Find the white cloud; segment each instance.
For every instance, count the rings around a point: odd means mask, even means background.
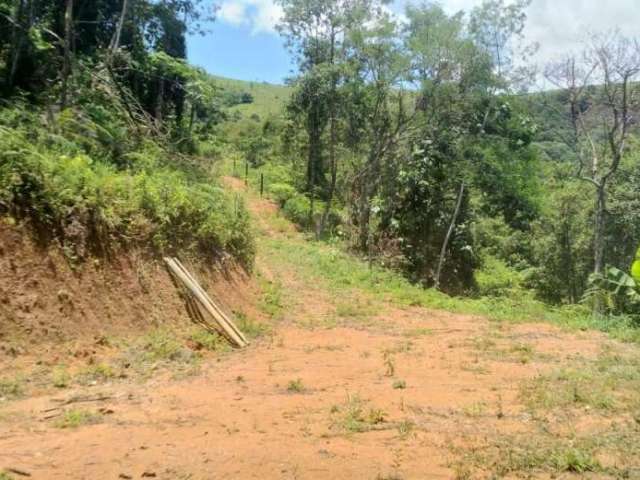
[[[538,63],[545,63],[579,48],[589,32],[600,32],[619,28],[623,34],[630,36],[638,36],[640,20],[640,9],[636,0],[533,0],[526,12],[528,17],[524,33],[526,43],[537,43],[541,46],[535,58]],[[482,4],[482,0],[444,0],[440,3],[450,14],[462,10],[469,11],[474,7]]]
[[[638,36],[640,20],[640,10],[638,6],[638,0],[534,0],[528,11],[528,20],[525,32],[527,39],[539,42],[541,48],[536,58],[541,62],[547,62],[579,48],[590,32],[600,32],[618,28],[624,34],[630,36]]]
[[[219,12],[219,18],[228,23],[232,25],[240,25],[246,22],[246,6],[239,2],[226,2],[221,5]]]
[[[544,63],[571,50],[576,49],[584,38],[587,31],[602,31],[618,27],[626,35],[638,35],[638,26],[640,22],[640,9],[636,0],[534,0],[527,11],[528,18],[525,32],[526,42],[531,43],[536,42],[540,44],[540,49],[536,57],[537,62]],[[271,0],[224,0],[219,11],[219,19],[232,25],[249,27],[253,33],[277,33],[275,27],[282,16],[282,8]],[[441,4],[446,11],[451,14],[461,10],[468,11],[481,4],[483,0],[440,0]],[[423,0],[395,0],[391,5],[391,9],[399,19],[403,19],[404,6],[408,3],[418,3]]]
[[[238,26],[242,25],[249,26],[253,34],[262,33],[277,33],[275,28],[282,16],[282,8],[271,0],[227,0],[222,3],[219,13],[219,18],[223,21],[232,25]]]

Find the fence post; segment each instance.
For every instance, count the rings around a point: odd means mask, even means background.
[[[265,174],[261,173],[260,180],[260,194],[261,198],[263,196],[264,188],[264,175]]]
[[[247,160],[245,163],[245,186],[248,186],[248,180],[249,168],[249,164]]]

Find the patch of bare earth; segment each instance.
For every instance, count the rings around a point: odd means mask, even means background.
[[[112,379],[89,386],[75,386],[45,395],[0,402],[0,467],[22,471],[43,479],[149,478],[168,479],[258,478],[263,479],[378,479],[477,478],[531,476],[548,478],[554,474],[609,476],[606,466],[622,464],[616,455],[599,457],[600,467],[580,471],[543,464],[527,468],[504,461],[509,450],[501,441],[516,443],[528,438],[531,445],[548,440],[544,427],[557,438],[596,431],[617,421],[621,427],[633,421],[631,413],[596,413],[587,403],[541,412],[530,404],[525,386],[568,365],[577,366],[597,361],[604,353],[637,356],[636,348],[616,344],[600,334],[571,334],[547,325],[530,324],[515,326],[493,323],[478,317],[387,305],[368,322],[328,326],[323,318],[336,308],[317,285],[307,285],[289,268],[260,272],[263,277],[294,290],[297,301],[290,303],[270,336],[263,337],[246,349],[203,361],[197,374],[178,379],[168,369],[148,380]],[[254,215],[277,214],[266,200],[250,204]],[[59,421],[81,410],[89,420],[70,426]],[[264,227],[269,236],[283,234]],[[258,268],[269,263],[258,258]]]

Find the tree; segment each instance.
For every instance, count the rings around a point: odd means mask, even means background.
[[[640,73],[640,45],[637,40],[632,40],[615,32],[607,34],[594,36],[582,54],[568,57],[547,67],[546,78],[552,83],[566,92],[566,103],[568,120],[571,126],[570,135],[563,140],[572,148],[577,160],[576,177],[590,184],[594,188],[595,203],[593,232],[593,272],[595,276],[602,276],[605,267],[607,201],[609,185],[616,175],[625,154],[634,114],[640,107],[640,85],[636,82]],[[601,302],[595,301],[593,313],[601,313],[603,308]]]
[[[314,223],[314,200],[318,193],[326,201],[324,211],[315,232],[318,237],[323,233],[334,198],[338,176],[338,158],[337,151],[339,140],[338,124],[341,113],[340,104],[340,85],[344,80],[348,41],[351,29],[366,19],[373,4],[366,0],[280,0],[285,15],[278,28],[297,58],[300,73],[294,82],[296,89],[289,106],[291,115],[305,118],[305,127],[308,139],[306,189],[311,201],[310,224]],[[328,145],[328,169],[330,178],[327,183],[327,168],[324,151],[324,145]],[[328,141],[323,137],[328,126],[329,132]]]
[[[353,221],[357,228],[356,241],[357,248],[371,256],[373,229],[371,224],[373,214],[379,214],[381,225],[385,225],[389,218],[383,218],[388,211],[379,205],[379,196],[386,196],[396,172],[394,162],[403,143],[407,130],[412,124],[414,109],[409,106],[410,95],[405,86],[408,78],[410,64],[404,46],[397,41],[399,33],[397,22],[381,9],[374,9],[368,22],[362,22],[350,34],[350,74],[345,86],[345,100],[350,109],[347,115],[349,125],[348,146],[360,160],[355,166],[352,180],[350,181],[351,193],[350,199]]]

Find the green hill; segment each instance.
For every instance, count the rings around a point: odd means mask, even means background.
[[[213,77],[217,84],[227,92],[238,94],[249,93],[254,100],[250,103],[240,103],[229,108],[231,112],[237,111],[244,116],[249,116],[256,114],[263,118],[267,116],[280,114],[284,103],[288,98],[291,92],[291,88],[286,86],[255,81],[247,81],[231,79],[214,75]]]

